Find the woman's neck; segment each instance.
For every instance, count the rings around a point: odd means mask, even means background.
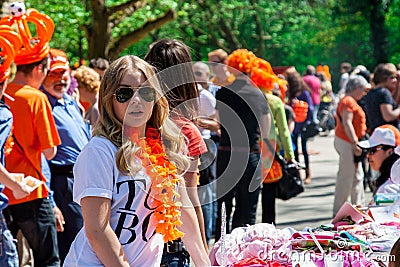
[[[139,140],[140,139],[145,137],[145,125],[142,127],[135,127],[125,126],[123,127],[123,131],[124,137],[125,137],[134,142]]]

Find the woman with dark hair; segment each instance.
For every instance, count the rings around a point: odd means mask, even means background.
[[[307,150],[307,142],[308,138],[301,134],[302,130],[306,125],[310,124],[313,120],[313,112],[314,108],[312,100],[309,89],[301,76],[297,71],[292,69],[288,69],[286,73],[286,77],[288,84],[288,93],[289,105],[294,109],[296,117],[295,120],[295,127],[293,131],[292,139],[296,147],[295,148],[294,153],[296,161],[299,162],[298,138],[301,137],[301,143],[302,151],[304,158],[306,177],[303,183],[307,184],[311,182],[311,177],[309,160],[309,156]],[[305,111],[306,115],[304,118],[300,118],[300,114],[296,114],[296,105],[298,104],[308,109]]]
[[[188,148],[188,155],[191,160],[191,165],[188,171],[184,175],[187,191],[190,199],[195,209],[203,240],[204,247],[208,250],[205,234],[204,220],[197,189],[198,180],[197,176],[198,170],[198,162],[199,156],[207,151],[205,143],[197,127],[193,121],[197,118],[198,104],[198,92],[192,67],[192,61],[189,48],[184,43],[177,40],[169,39],[164,39],[157,42],[153,43],[150,49],[144,59],[149,63],[155,67],[164,94],[168,101],[171,113],[171,119],[177,124],[185,138]],[[176,240],[165,245],[164,253],[162,263],[167,265],[177,257],[184,265],[188,267],[189,263],[186,251],[180,240]]]
[[[391,170],[394,163],[399,159],[399,155],[394,152],[395,147],[400,144],[399,138],[400,134],[398,130],[391,125],[383,125],[376,128],[368,140],[362,141],[357,145],[364,149],[368,149],[367,157],[369,162],[370,168],[374,171],[378,172],[379,176],[377,178],[374,182],[375,187],[374,194],[378,192],[383,191],[385,186],[390,178],[391,174]]]
[[[372,133],[375,128],[381,125],[390,124],[399,129],[399,124],[400,108],[398,108],[392,96],[392,92],[395,90],[397,82],[397,71],[395,66],[391,63],[382,63],[377,66],[374,71],[373,82],[375,85],[373,89],[369,90],[365,98],[365,104],[367,119],[367,124],[369,128],[369,133]]]

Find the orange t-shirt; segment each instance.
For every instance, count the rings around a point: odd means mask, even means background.
[[[343,123],[342,124],[344,110],[353,113],[353,117],[352,124],[354,128],[357,138],[360,138],[366,134],[366,117],[364,112],[353,97],[349,96],[344,96],[340,101],[337,108],[337,113],[341,115],[342,120],[337,117],[337,124],[335,130],[335,135],[340,138],[350,143],[352,143],[350,139],[347,135],[344,128]]]
[[[24,86],[11,83],[7,86],[6,93],[15,99],[15,101],[5,100],[10,107],[13,117],[13,128],[14,144],[10,153],[5,159],[7,170],[14,173],[23,173],[27,176],[32,176],[45,182],[46,178],[41,171],[41,151],[62,144],[52,115],[52,110],[46,95],[37,89],[26,85]],[[15,199],[11,191],[6,187],[3,192],[8,196],[10,205],[27,202],[35,199],[48,197],[48,188],[43,184],[26,197],[21,199]]]

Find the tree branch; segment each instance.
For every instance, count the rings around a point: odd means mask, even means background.
[[[154,20],[149,20],[141,27],[125,35],[123,35],[111,41],[107,49],[106,53],[109,58],[115,58],[125,49],[131,45],[139,41],[147,35],[151,31],[160,27],[171,20],[175,19],[176,15],[175,11],[173,9],[169,9],[163,16],[158,18]]]
[[[265,43],[263,38],[265,33],[264,30],[262,22],[258,12],[254,12],[254,17],[256,25],[257,32],[258,32],[257,36],[258,46],[255,52],[258,56],[262,56],[264,53],[265,47]],[[258,6],[254,0],[250,0],[250,2],[254,8],[255,7]]]
[[[107,10],[108,17],[115,13],[120,11],[124,11],[125,10],[133,7],[136,10],[142,7],[146,4],[146,1],[144,0],[133,0],[117,5],[108,7]]]

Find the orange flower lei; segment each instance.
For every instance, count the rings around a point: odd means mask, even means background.
[[[183,237],[183,233],[176,228],[182,224],[180,219],[181,215],[181,203],[177,201],[180,196],[177,190],[179,182],[176,166],[169,161],[164,151],[164,148],[157,130],[149,128],[146,133],[146,138],[138,140],[138,144],[142,150],[138,157],[142,160],[142,164],[147,174],[151,179],[151,190],[156,208],[154,213],[157,223],[156,232],[162,234],[164,238],[164,242],[175,240],[180,237]]]

